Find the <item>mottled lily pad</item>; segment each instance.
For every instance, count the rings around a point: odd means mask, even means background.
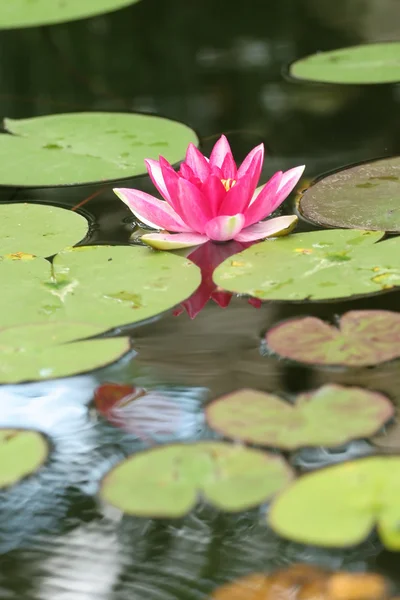
[[[27,119],[15,120],[5,119],[5,127],[12,135],[0,134],[0,185],[21,186],[54,186],[113,180],[135,176],[146,173],[144,158],[158,159],[160,154],[172,163],[176,163],[184,157],[189,142],[198,143],[198,138],[193,131],[181,123],[150,115],[126,113],[85,112],[51,115]],[[21,169],[21,156],[25,157]]]
[[[0,383],[15,383],[33,380],[44,380],[59,377],[64,377],[103,367],[115,361],[128,352],[130,348],[129,338],[113,338],[77,341],[72,341],[94,335],[98,331],[97,327],[86,323],[68,321],[27,325],[0,329]]]
[[[227,443],[206,441],[190,444],[176,444],[158,447],[132,456],[120,463],[106,475],[101,484],[100,497],[129,515],[156,517],[179,517],[184,515],[194,507],[198,499],[202,497],[218,508],[230,512],[234,512],[253,507],[269,499],[291,480],[293,475],[289,467],[281,457]]]
[[[242,252],[229,258],[214,271],[214,282],[226,291],[251,295],[262,300],[284,300],[288,301],[336,299],[374,293],[390,289],[400,285],[400,238],[394,238],[377,243],[383,236],[383,232],[360,231],[340,229],[296,234],[256,244]]]
[[[19,429],[0,429],[0,489],[10,486],[18,482],[22,479],[38,470],[45,462],[49,453],[49,447],[47,442],[43,435],[35,431]]]
[[[229,438],[260,445],[292,450],[304,447],[339,446],[357,438],[370,436],[378,431],[394,414],[394,408],[390,401],[382,394],[355,387],[343,387],[339,385],[325,385],[316,391],[299,395],[294,406],[275,395],[248,389],[238,391],[211,402],[206,409],[207,423],[215,430]]]
[[[400,550],[400,508],[398,500],[400,493],[400,456],[386,456],[384,457],[370,457],[337,465],[302,476],[282,493],[272,505],[269,515],[269,523],[276,532],[284,537],[303,543],[332,547],[346,547],[362,542],[370,533],[375,525],[385,546],[392,550]]]
[[[8,0],[0,3],[0,29],[4,29],[28,27],[34,27],[66,22],[90,17],[118,10],[138,2],[138,0],[66,0],[62,1],[50,0]]]
[[[8,255],[15,260],[22,259],[29,259],[31,254],[44,257],[52,255],[68,246],[72,246],[81,241],[88,233],[88,223],[86,219],[75,212],[61,208],[48,205],[22,203],[0,204],[0,256]]]
[[[300,213],[307,219],[322,226],[396,232],[400,232],[400,157],[395,157],[382,160],[366,163],[339,171],[320,180],[306,190],[300,199],[299,208]]]
[[[290,75],[297,79],[311,81],[341,84],[371,84],[395,82],[400,81],[400,42],[391,42],[359,45],[325,52],[319,52],[296,61],[290,67]]]
[[[330,365],[363,366],[371,366],[400,357],[400,313],[381,310],[349,311],[341,317],[338,327],[333,326],[315,317],[306,317],[289,320],[279,324],[270,329],[266,335],[266,341],[270,349],[281,356],[303,363]]]

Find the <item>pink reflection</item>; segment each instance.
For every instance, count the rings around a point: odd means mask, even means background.
[[[202,282],[198,288],[189,299],[183,302],[174,312],[175,317],[181,315],[185,310],[191,319],[194,319],[211,299],[222,308],[228,307],[232,297],[232,293],[220,290],[217,285],[213,282],[213,272],[222,262],[231,256],[242,251],[251,246],[255,242],[241,242],[233,241],[223,244],[219,244],[209,241],[196,249],[195,251],[188,255],[188,259],[198,266],[201,270],[202,276]],[[248,301],[253,307],[260,308],[261,304],[261,300],[251,297]]]

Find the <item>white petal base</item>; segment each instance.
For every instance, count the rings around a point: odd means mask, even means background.
[[[295,227],[298,221],[297,216],[293,215],[285,216],[278,217],[257,223],[246,228],[236,235],[234,239],[239,242],[248,242],[269,237],[277,237],[289,234]]]
[[[153,248],[159,250],[175,250],[182,249],[203,244],[208,241],[207,236],[194,233],[183,233],[171,234],[156,233],[152,234],[147,234],[141,237],[141,240]]]

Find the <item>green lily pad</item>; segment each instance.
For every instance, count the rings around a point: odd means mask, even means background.
[[[0,489],[13,485],[29,475],[35,472],[43,465],[47,458],[49,453],[49,446],[43,435],[35,431],[19,429],[8,429],[0,428]]]
[[[64,0],[64,2],[52,0],[12,0],[12,1],[2,2],[0,6],[0,29],[31,27],[61,23],[82,19],[118,10],[138,2],[138,0]]]
[[[14,383],[33,380],[44,380],[59,377],[65,377],[103,367],[115,361],[125,354],[130,350],[129,338],[112,338],[78,341],[74,340],[91,336],[98,332],[98,328],[88,323],[68,321],[27,325],[6,328],[0,330],[0,351],[1,355],[0,370],[0,383]]]
[[[329,300],[379,292],[393,288],[400,285],[400,237],[377,243],[383,236],[383,232],[360,231],[340,229],[296,234],[256,244],[223,262],[214,272],[213,278],[215,283],[225,290],[235,293],[247,294],[261,299],[294,301],[307,300]]]
[[[293,78],[309,81],[343,84],[372,84],[396,82],[400,81],[400,42],[359,45],[325,52],[319,52],[296,61],[290,67],[289,73]]]
[[[121,462],[108,473],[102,481],[100,493],[101,498],[127,514],[139,516],[158,517],[180,517],[189,512],[201,496],[218,508],[230,512],[234,512],[253,507],[269,499],[291,480],[293,473],[287,464],[281,457],[260,451],[222,442],[211,442],[207,441],[190,444],[176,444],[159,447],[136,454]]]
[[[363,311],[351,311],[343,315],[337,328],[315,317],[306,317],[288,320],[273,327],[266,333],[266,341],[269,348],[278,355],[303,363],[320,364],[325,365],[370,366],[394,359],[400,356],[400,313],[380,310],[367,310]]]
[[[392,550],[400,550],[400,508],[398,500],[400,493],[400,456],[387,456],[383,457],[370,457],[337,465],[302,476],[284,491],[274,502],[269,513],[269,524],[280,535],[299,542],[331,547],[346,547],[362,542],[376,525],[381,538],[386,547]]]
[[[5,119],[5,127],[12,135],[0,134],[0,185],[33,186],[55,186],[113,180],[141,175],[146,172],[144,158],[158,159],[160,154],[173,164],[179,161],[184,157],[189,142],[198,143],[198,138],[193,131],[183,124],[163,118],[143,114],[88,112],[60,114],[19,120]],[[21,156],[25,157],[21,169]]]
[[[48,205],[21,203],[0,204],[0,255],[12,255],[11,258],[30,258],[24,255],[50,256],[63,249],[67,246],[71,246],[79,242],[88,234],[88,223],[85,218],[73,211]]]
[[[299,208],[300,213],[307,219],[319,225],[330,227],[338,227],[396,232],[400,232],[400,157],[396,157],[363,164],[342,170],[320,180],[306,190],[300,199]]]
[[[172,308],[191,295],[200,284],[201,276],[199,268],[186,259],[169,253],[157,253],[147,248],[127,246],[84,246],[63,251],[55,257],[52,265],[44,259],[27,256],[0,259],[0,276],[3,291],[0,295],[0,327],[44,322],[61,321],[85,322],[95,326],[97,333],[119,326],[135,323],[155,316]]]
[[[275,395],[249,389],[240,390],[222,397],[210,403],[206,408],[206,418],[210,427],[227,437],[245,442],[288,450],[293,450],[304,447],[317,447],[322,446],[333,447],[342,445],[354,439],[374,435],[394,414],[394,407],[388,399],[381,394],[356,387],[343,387],[339,385],[326,385],[313,392],[298,395],[295,405],[291,405]]]

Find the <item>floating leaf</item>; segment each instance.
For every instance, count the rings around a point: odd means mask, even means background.
[[[335,572],[315,566],[304,564],[295,564],[268,575],[260,573],[251,574],[224,585],[217,589],[212,595],[212,599],[217,600],[345,600],[387,600],[390,587],[388,582],[380,575],[372,573],[361,573]]]
[[[90,17],[118,10],[138,2],[138,0],[69,0],[65,1],[45,0],[12,0],[0,3],[0,29],[31,27],[67,22]]]
[[[400,490],[400,456],[386,456],[384,457],[370,457],[333,466],[303,476],[281,494],[273,504],[269,514],[269,523],[277,533],[287,538],[303,543],[335,547],[349,546],[362,542],[376,524],[382,541],[391,550],[400,550],[400,509],[398,501]]]
[[[52,255],[68,246],[72,246],[82,240],[88,232],[88,223],[86,219],[75,212],[61,208],[48,205],[22,203],[0,204],[0,256],[8,255],[15,260],[29,260],[33,254],[44,257]]]
[[[151,440],[156,437],[176,435],[184,425],[184,414],[178,404],[172,401],[164,394],[156,390],[148,390],[138,387],[108,383],[98,387],[95,392],[95,404],[98,411],[112,424],[128,432],[136,435],[141,440]]]
[[[0,372],[0,383],[15,383],[32,380],[42,380],[73,375],[102,367],[118,359],[130,350],[129,338],[113,338],[71,342],[73,340],[90,336],[98,332],[98,327],[80,322],[51,322],[53,323],[27,325],[16,327],[11,327],[0,330],[0,349],[1,353]]]
[[[296,61],[290,67],[290,75],[297,79],[320,82],[343,84],[371,84],[395,82],[400,81],[400,41],[390,43],[378,43],[355,46],[324,52],[319,52]]]
[[[394,238],[375,244],[382,236],[382,232],[359,231],[341,229],[294,234],[256,244],[222,263],[214,272],[214,280],[221,288],[236,293],[248,294],[260,299],[297,301],[302,300],[326,300],[374,293],[400,285],[400,238]]]
[[[49,451],[49,447],[43,435],[38,432],[34,431],[18,429],[0,429],[0,489],[7,487],[16,483],[25,477],[35,472],[43,465],[47,458]]]
[[[291,470],[281,457],[227,443],[206,441],[192,444],[177,444],[158,447],[132,456],[120,463],[106,475],[102,482],[100,495],[103,500],[115,506],[125,513],[138,516],[161,517],[181,517],[192,509],[200,496],[222,510],[234,512],[255,506],[267,500],[284,486],[293,476]]]
[[[54,321],[73,321],[97,325],[97,333],[119,326],[130,324],[155,316],[170,309],[189,296],[198,286],[201,278],[199,269],[188,260],[169,253],[157,253],[147,248],[126,246],[87,246],[63,251],[54,258],[53,265],[41,258],[14,260],[8,257],[0,262],[0,277],[2,284],[2,292],[0,296],[0,326],[5,326]]]
[[[333,326],[315,317],[306,317],[289,320],[279,324],[269,330],[266,335],[266,341],[270,349],[281,356],[303,363],[330,365],[363,366],[374,365],[400,357],[400,313],[381,310],[349,311],[341,317],[338,327]]]
[[[291,450],[303,447],[324,446],[332,447],[341,445],[357,438],[370,436],[382,427],[394,414],[394,409],[390,401],[383,395],[356,387],[343,387],[339,385],[325,385],[316,391],[299,395],[294,406],[274,395],[253,390],[241,390],[222,397],[210,403],[206,409],[206,417],[209,425],[215,430],[230,438],[260,445]]]
[[[400,157],[395,157],[363,164],[339,171],[320,180],[306,190],[300,199],[299,210],[306,219],[323,226],[376,230],[395,232],[400,232]]]
[[[0,135],[0,185],[37,186],[54,186],[112,180],[136,176],[146,172],[144,158],[158,159],[160,154],[173,164],[183,158],[189,142],[198,143],[197,135],[184,124],[159,117],[141,114],[119,113],[86,112],[61,114],[18,120],[5,119],[5,128],[14,135]],[[21,155],[25,159],[21,169]]]

